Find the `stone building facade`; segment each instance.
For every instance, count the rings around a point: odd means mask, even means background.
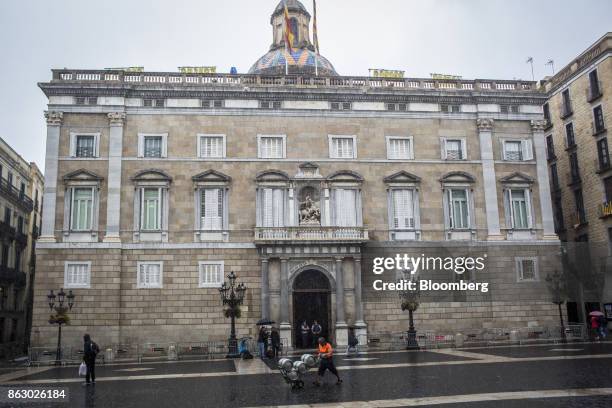
[[[0,137],[0,209],[2,216],[0,222],[0,357],[6,357],[22,352],[29,336],[29,324],[31,317],[31,305],[35,267],[34,245],[40,229],[40,216],[43,181],[42,175],[36,164],[27,162]]]
[[[255,335],[255,322],[262,317],[276,321],[286,342],[299,347],[297,328],[302,320],[323,322],[324,332],[339,344],[345,344],[348,326],[369,339],[381,340],[408,327],[397,293],[374,291],[373,258],[399,254],[466,257],[468,253],[486,257],[486,270],[465,276],[465,280],[490,282],[488,293],[453,292],[442,295],[424,293],[417,317],[418,328],[446,332],[471,328],[557,324],[556,306],[549,302],[544,277],[559,267],[559,243],[554,227],[547,166],[542,105],[546,98],[533,81],[403,79],[338,76],[330,63],[326,75],[314,76],[308,24],[302,24],[303,39],[292,53],[289,74],[284,76],[285,57],[256,63],[248,74],[135,73],[107,70],[54,70],[51,81],[39,84],[48,99],[43,232],[36,251],[41,269],[35,289],[34,344],[52,344],[56,330],[48,324],[47,292],[60,287],[72,289],[77,297],[65,340],[77,344],[83,332],[88,332],[102,344],[219,340],[227,337],[229,321],[224,318],[218,289],[225,275],[233,270],[249,288],[237,327],[239,335]],[[310,19],[301,2],[289,1],[290,16],[304,22]],[[430,275],[441,282],[459,279],[453,272],[436,271]],[[392,282],[399,276],[386,272],[381,278]]]
[[[607,33],[555,75],[542,81],[542,88],[549,96],[544,108],[546,123],[545,131],[556,229],[564,244],[567,260],[566,264],[571,290],[567,313],[572,321],[583,321],[590,310],[601,310],[604,304],[612,304],[612,265],[610,261],[612,233],[612,168],[609,154],[607,125],[612,122],[611,104],[612,84],[612,33]],[[612,319],[612,307],[608,313]]]

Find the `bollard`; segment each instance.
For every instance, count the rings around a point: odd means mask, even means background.
[[[168,348],[168,352],[167,357],[168,360],[177,360],[177,353],[176,348],[174,345],[170,345]]]
[[[455,335],[455,347],[463,347],[465,341],[465,337],[462,333],[458,333],[456,334]]]
[[[105,350],[104,359],[105,363],[108,362],[112,362],[114,359],[114,354],[112,348],[108,348]]]

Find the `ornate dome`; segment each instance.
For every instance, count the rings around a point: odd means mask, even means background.
[[[315,52],[307,48],[293,49],[291,53],[291,58],[288,59],[289,70],[289,74],[300,74],[315,75],[315,57],[317,58],[316,63],[319,75],[324,76],[336,76],[338,75],[333,66],[326,58],[320,55],[316,56]],[[285,61],[287,52],[283,47],[270,51],[260,58],[249,70],[249,74],[260,74],[285,75]]]
[[[298,0],[286,0],[289,18],[294,38],[290,58],[285,46],[285,28],[284,1],[279,2],[272,15],[270,23],[272,27],[273,41],[269,51],[255,62],[249,70],[249,74],[282,75],[286,74],[286,59],[288,62],[288,73],[294,75],[315,75],[318,68],[318,74],[322,76],[337,76],[338,74],[332,64],[324,57],[315,53],[315,46],[310,39],[310,15],[302,3]]]

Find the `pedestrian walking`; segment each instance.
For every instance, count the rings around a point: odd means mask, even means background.
[[[349,328],[348,337],[348,346],[346,352],[347,356],[352,350],[355,354],[359,354],[358,347],[358,341],[354,328]]]
[[[259,353],[262,360],[266,358],[266,345],[268,338],[268,334],[266,329],[265,326],[261,326],[259,330],[257,341]]]
[[[342,383],[342,381],[336,368],[334,364],[333,357],[333,349],[330,343],[323,337],[318,338],[318,355],[320,359],[320,365],[318,371],[317,379],[315,380],[314,385],[319,386],[321,385],[321,381],[324,375],[326,370],[328,370],[338,378],[336,384],[338,385]]]
[[[604,341],[607,337],[607,329],[608,331],[607,324],[608,324],[607,319],[604,315],[600,315],[599,317],[598,315],[599,321],[599,332],[600,336]]]
[[[600,332],[599,316],[592,315],[590,323],[591,325],[591,331],[593,340],[599,341],[600,337],[599,338]]]
[[[306,320],[304,320],[300,328],[301,332],[302,348],[307,348],[309,344],[309,338],[310,330],[311,330]]]
[[[272,327],[271,334],[271,340],[273,351],[273,357],[278,358],[280,354],[281,346],[280,334],[278,328],[274,327]]]
[[[313,324],[311,328],[312,332],[313,344],[316,348],[317,346],[318,338],[321,337],[322,329],[321,325],[319,324],[317,320],[314,320]]]
[[[100,350],[97,344],[91,340],[90,334],[85,334],[83,338],[84,342],[83,355],[83,360],[86,365],[86,381],[84,385],[88,385],[92,384],[95,385],[95,361],[98,354]]]

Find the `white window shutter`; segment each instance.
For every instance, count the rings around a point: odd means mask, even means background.
[[[506,161],[507,159],[508,161],[507,155],[506,140],[501,140],[501,146],[502,156],[502,160]]]
[[[531,192],[528,188],[526,189],[525,190],[525,195],[526,205],[525,205],[527,213],[527,221],[529,229],[534,227],[533,216],[532,207]]]
[[[263,190],[263,227],[269,227],[273,226],[273,199],[272,201],[273,190],[268,188]]]
[[[527,139],[523,140],[522,145],[523,153],[522,151],[523,156],[523,160],[533,160],[533,151],[532,140],[530,139]]]
[[[441,159],[446,161],[447,157],[446,138],[440,138],[441,154]]]
[[[504,192],[504,199],[505,217],[506,227],[509,228],[514,228],[513,219],[513,210],[512,206],[511,193],[510,189],[505,189]]]
[[[161,140],[162,145],[161,148],[161,156],[164,158],[166,158],[168,154],[167,150],[168,146],[168,139],[167,134],[163,134]]]
[[[144,157],[144,135],[140,134],[138,136],[138,157]]]
[[[461,159],[466,160],[467,160],[467,148],[466,141],[465,139],[461,139]]]
[[[452,202],[452,194],[450,189],[445,189],[447,190],[443,190],[443,207],[445,227],[447,229],[453,229],[452,212],[451,204]]]
[[[76,145],[77,135],[72,134],[70,140],[70,156],[72,157],[76,157]]]

